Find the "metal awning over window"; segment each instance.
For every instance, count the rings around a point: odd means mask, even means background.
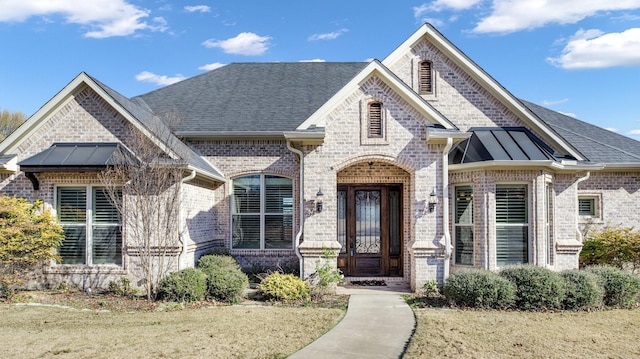
[[[472,136],[468,139],[456,145],[451,151],[449,155],[449,164],[457,164],[487,161],[525,161],[548,160],[556,161],[560,158],[565,158],[563,155],[555,153],[551,147],[546,144],[525,128],[517,127],[510,128],[471,128]]]
[[[51,147],[41,152],[18,163],[21,171],[34,173],[54,171],[97,171],[109,165],[115,164],[116,156],[119,154],[129,153],[119,143],[54,143]]]

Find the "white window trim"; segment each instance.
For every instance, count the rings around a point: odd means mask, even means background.
[[[499,226],[516,227],[527,227],[527,262],[522,264],[531,264],[533,252],[532,247],[532,230],[531,226],[532,216],[532,197],[531,192],[532,184],[529,182],[500,182],[495,184],[494,193],[494,200],[492,220],[494,227],[494,239],[493,243],[494,251],[494,258],[497,269],[502,267],[498,265],[497,252],[497,229]],[[498,186],[522,186],[522,185],[526,186],[527,200],[527,224],[513,223],[507,223],[499,225],[496,219],[497,210],[496,209],[496,190]]]
[[[475,257],[476,253],[475,249],[476,242],[475,219],[475,186],[471,183],[461,183],[453,185],[453,199],[451,202],[452,208],[451,210],[454,230],[453,232],[454,242],[454,259],[453,261],[455,266],[474,267],[477,259]],[[457,234],[456,228],[459,226],[464,227],[468,227],[470,226],[473,230],[472,247],[473,251],[472,258],[473,259],[471,264],[462,264],[456,262],[456,255],[455,255],[457,239],[456,232]],[[473,193],[474,197],[471,202],[473,214],[471,224],[462,224],[456,223],[455,213],[456,213],[456,187],[471,187],[471,192]]]
[[[296,212],[295,199],[296,195],[295,190],[295,179],[289,176],[275,173],[247,173],[233,177],[229,183],[230,187],[230,193],[229,206],[230,204],[229,219],[230,228],[229,235],[229,249],[234,252],[238,251],[242,252],[253,251],[289,251],[294,249],[294,245],[296,216]],[[259,248],[233,248],[233,217],[236,213],[234,211],[234,199],[233,182],[237,179],[249,176],[259,175],[260,179],[260,244]],[[265,176],[275,176],[290,179],[292,182],[292,194],[293,200],[291,217],[292,223],[292,235],[290,239],[291,247],[289,248],[265,248],[265,216],[270,214],[279,215],[283,215],[287,213],[267,213],[265,210],[266,197],[265,184]]]
[[[71,268],[76,267],[95,267],[124,268],[125,265],[124,250],[121,250],[121,265],[113,263],[93,264],[93,229],[93,188],[105,188],[106,186],[99,184],[91,184],[83,183],[73,184],[68,184],[54,185],[54,209],[57,221],[59,222],[57,210],[59,205],[58,198],[58,188],[80,188],[84,187],[86,191],[86,211],[85,220],[86,232],[85,264],[75,264],[55,263],[56,266]],[[125,235],[122,221],[119,225],[121,229],[122,240],[124,245]]]

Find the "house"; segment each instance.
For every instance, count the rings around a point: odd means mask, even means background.
[[[89,75],[82,72],[0,145],[0,192],[32,199],[40,198],[57,213],[68,237],[61,250],[63,261],[43,270],[47,281],[94,281],[99,284],[120,276],[136,276],[138,251],[127,242],[128,230],[117,216],[99,216],[92,212],[113,213],[112,204],[104,198],[100,176],[120,147],[137,156],[130,145],[132,132],[147,137],[181,168],[179,203],[173,252],[174,269],[194,266],[200,256],[217,248],[227,248],[243,267],[298,266],[303,277],[312,274],[327,248],[338,254],[329,260],[349,277],[382,277],[409,282],[414,291],[430,280],[442,281],[453,271],[471,267],[495,270],[510,264],[527,263],[559,270],[577,268],[585,228],[611,225],[640,226],[640,142],[516,98],[429,24],[425,24],[382,61],[347,63],[234,63],[140,96],[127,98]]]

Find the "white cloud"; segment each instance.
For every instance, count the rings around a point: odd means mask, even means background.
[[[53,15],[62,15],[67,23],[82,25],[90,28],[83,36],[93,38],[104,38],[116,36],[126,36],[131,35],[141,30],[158,31],[165,31],[167,26],[158,26],[144,21],[149,15],[150,11],[131,4],[124,0],[96,0],[88,1],[66,0],[52,0],[48,1],[34,0],[2,0],[0,15],[0,22],[22,22],[33,16],[47,17]]]
[[[533,29],[551,23],[568,24],[575,23],[587,17],[606,11],[629,10],[640,8],[640,0],[618,0],[614,1],[608,0],[570,1],[546,0],[493,0],[492,13],[478,23],[474,31],[481,33],[489,33],[493,32],[506,33],[527,29]]]
[[[620,66],[640,66],[640,28],[633,28],[619,33],[604,33],[598,29],[584,30],[579,30],[567,43],[560,56],[553,58],[548,58],[547,61],[556,66],[566,69],[578,69],[601,68]]]
[[[463,10],[468,9],[483,1],[484,0],[436,0],[429,3],[426,3],[416,7],[413,7],[414,15],[415,18],[420,18],[424,15],[430,12],[438,12],[442,11],[446,9],[459,10]]]
[[[309,60],[301,60],[298,62],[326,62],[326,60],[322,59],[313,59]]]
[[[325,40],[332,40],[337,38],[343,34],[349,31],[348,29],[340,29],[339,31],[331,32],[330,33],[316,34],[309,36],[308,41]]]
[[[268,49],[270,37],[266,36],[260,36],[256,34],[248,32],[244,32],[239,34],[235,37],[224,40],[219,40],[211,39],[207,40],[202,43],[205,47],[212,48],[221,48],[225,53],[254,56],[264,54]]]
[[[167,86],[183,80],[186,78],[185,76],[178,74],[172,77],[169,77],[165,75],[158,75],[147,71],[143,71],[135,76],[135,80],[143,82],[149,82],[158,85]]]
[[[569,101],[568,97],[563,99],[557,100],[543,100],[542,103],[543,106],[552,106],[565,103]]]
[[[606,130],[613,132],[618,132],[619,130],[617,128],[605,127]]]
[[[198,67],[199,70],[210,71],[222,67],[226,65],[218,62],[216,62],[214,63],[208,64]]]
[[[628,133],[631,135],[640,135],[640,129],[635,129],[633,130],[632,130]]]
[[[185,6],[184,9],[188,12],[199,12],[203,13],[207,12],[211,12],[211,8],[209,6],[205,5],[196,5],[194,6]]]
[[[560,113],[567,116],[575,118],[578,118],[576,114],[571,112],[567,112],[557,111]]]

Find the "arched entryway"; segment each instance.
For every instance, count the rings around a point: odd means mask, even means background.
[[[363,160],[339,171],[337,175],[337,240],[341,245],[336,265],[345,275],[357,277],[376,276],[395,276],[400,277],[409,272],[405,266],[408,262],[405,248],[408,241],[408,219],[410,218],[408,206],[410,189],[410,174],[394,164],[377,160]]]

